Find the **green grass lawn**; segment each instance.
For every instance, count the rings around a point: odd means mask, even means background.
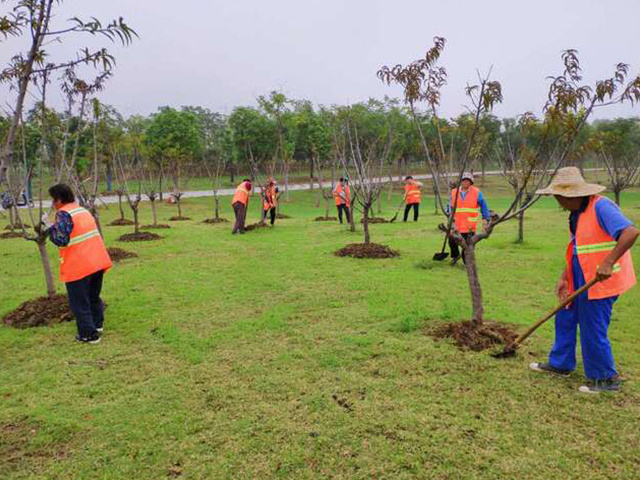
[[[528,371],[529,361],[544,360],[553,338],[552,321],[540,329],[512,360],[495,360],[486,353],[461,352],[446,341],[435,342],[424,330],[442,323],[470,318],[470,300],[464,268],[430,261],[442,244],[431,197],[425,201],[419,223],[372,225],[372,240],[402,251],[399,259],[363,260],[335,257],[332,252],[348,243],[363,241],[361,232],[353,233],[336,224],[310,221],[324,211],[314,208],[314,194],[297,192],[281,210],[293,218],[242,236],[231,236],[231,227],[199,224],[210,215],[212,199],[185,200],[184,213],[194,221],[174,223],[159,242],[121,244],[115,239],[131,227],[105,227],[107,244],[137,252],[141,257],[118,264],[105,276],[104,297],[109,305],[102,344],[94,346],[74,344],[75,324],[19,331],[0,325],[0,478],[83,479],[325,478],[346,479],[638,479],[640,464],[640,360],[639,287],[620,298],[615,307],[610,335],[620,373],[626,380],[622,394],[584,397],[576,391],[582,380],[581,370],[567,378],[553,378]],[[562,268],[568,217],[548,198],[527,212],[525,244],[514,245],[517,223],[503,225],[477,249],[487,318],[509,323],[522,330],[554,305],[554,284]],[[0,316],[46,291],[35,245],[21,239],[0,240]],[[491,207],[499,211],[506,206],[508,190],[496,180],[485,191]],[[624,194],[625,213],[640,223],[640,192]],[[175,207],[163,205],[158,214],[162,224],[176,212]],[[390,218],[399,198],[385,201],[383,215]],[[101,212],[106,222],[117,217],[117,205]],[[252,202],[248,223],[258,219],[258,202]],[[142,223],[150,223],[151,211],[145,203]],[[233,218],[224,198],[224,217]],[[640,253],[635,246],[636,267],[640,267]],[[57,251],[49,246],[54,266]]]

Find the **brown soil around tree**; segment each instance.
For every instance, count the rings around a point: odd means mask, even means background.
[[[245,227],[245,231],[251,231],[262,228],[266,228],[268,226],[267,223],[259,223],[252,224]]]
[[[486,321],[481,324],[477,324],[471,321],[458,322],[448,323],[427,331],[429,335],[438,340],[447,338],[451,339],[456,346],[462,350],[480,351],[502,345],[509,345],[516,339],[518,335],[511,327],[494,322],[490,322]]]
[[[174,216],[170,218],[169,217],[169,221],[187,221],[192,219],[189,217],[178,216]]]
[[[159,224],[155,225],[146,225],[139,227],[142,229],[170,229],[171,227],[170,225],[164,224]]]
[[[356,244],[350,244],[345,247],[334,252],[335,255],[341,257],[350,256],[356,258],[391,258],[400,256],[400,252],[392,249],[387,246],[374,243],[364,244],[358,243]]]
[[[130,252],[120,248],[114,247],[110,247],[106,249],[112,261],[117,262],[130,258],[137,258],[138,256],[136,253]]]
[[[202,222],[204,224],[218,224],[229,223],[229,220],[228,220],[224,218],[209,218],[211,219],[207,219]]]
[[[327,221],[337,221],[337,218],[328,216],[329,217],[320,216],[322,217],[317,217],[313,220],[318,222]]]
[[[8,232],[0,234],[0,239],[4,239],[21,238],[23,237],[22,233],[16,232]]]
[[[293,218],[287,215],[278,213],[277,215],[276,213],[276,218],[279,219],[289,219]]]
[[[111,226],[129,226],[134,224],[135,223],[131,220],[127,219],[117,219],[108,224]]]
[[[368,223],[371,224],[377,224],[388,223],[390,222],[386,219],[379,217],[372,217],[374,218],[369,218]],[[360,223],[364,223],[364,219],[361,219]]]
[[[137,233],[133,233],[125,234],[118,238],[118,241],[125,242],[152,241],[159,240],[164,237],[162,237],[156,234],[148,232],[141,232]]]
[[[2,318],[2,322],[6,325],[18,328],[26,328],[42,326],[47,326],[72,321],[74,318],[69,306],[67,296],[61,294],[57,294],[52,297],[42,297],[32,300],[27,301],[11,312],[7,314]]]
[[[18,224],[14,224],[13,229],[16,230],[20,230],[23,228]],[[9,231],[12,229],[11,225],[8,225],[3,229]],[[31,226],[30,226],[26,224],[24,225],[25,229],[31,229]]]

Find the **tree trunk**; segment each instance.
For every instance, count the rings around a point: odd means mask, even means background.
[[[364,241],[365,245],[370,243],[369,222],[369,213],[370,209],[369,205],[364,205],[363,218]]]
[[[100,218],[98,210],[95,206],[95,204],[93,204],[89,211],[92,215],[95,221],[98,230],[101,236],[104,238],[104,237],[101,226]]]
[[[518,218],[518,236],[516,242],[517,243],[523,243],[524,241],[524,216],[525,212],[523,211],[519,213]]]
[[[350,228],[349,228],[351,232],[355,232],[356,231],[355,218],[355,210],[352,204],[349,208],[350,212],[350,219],[349,217]]]
[[[178,211],[178,217],[181,218],[182,218],[181,207],[181,202],[180,197],[177,197],[176,200]]]
[[[120,213],[120,219],[123,220],[124,220],[125,216],[124,217],[124,212],[122,204],[122,193],[118,193],[118,202]]]
[[[107,180],[107,191],[110,192],[112,191],[112,169],[110,160],[107,164],[107,170],[106,174]]]
[[[153,225],[156,226],[157,226],[157,209],[155,201],[155,197],[152,199],[150,199],[152,207],[153,221]]]
[[[139,233],[139,226],[138,209],[138,205],[134,206],[136,207],[132,207],[133,214],[134,220],[134,233],[137,234]]]
[[[14,214],[14,206],[11,206],[9,209],[9,213],[10,229],[11,233],[14,233],[15,225],[16,227],[16,222]]]
[[[47,294],[50,298],[56,293],[53,275],[49,259],[46,248],[46,237],[40,237],[37,241],[38,248],[40,255],[44,271]]]
[[[314,174],[315,176],[314,167],[314,162],[312,161],[309,162],[310,166],[310,190],[313,191],[314,189]]]
[[[158,180],[158,185],[159,199],[161,203],[163,200],[162,180],[162,174],[160,174]]]
[[[467,246],[464,250],[464,254],[466,263],[466,271],[471,295],[472,305],[472,321],[477,325],[481,325],[483,322],[483,303],[481,286],[479,280],[475,252],[475,244],[469,241]]]
[[[217,220],[219,220],[219,198],[217,194],[217,191],[214,191],[214,203],[215,207],[214,214],[214,218]]]
[[[621,204],[621,191],[618,189],[614,189],[615,198],[615,202],[619,207]]]
[[[327,198],[325,198],[325,218],[329,218],[329,214],[330,206],[329,199]]]

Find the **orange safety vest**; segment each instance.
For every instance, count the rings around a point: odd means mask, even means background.
[[[232,205],[236,203],[241,203],[246,206],[249,201],[250,190],[246,186],[246,182],[243,182],[237,186],[235,193],[232,200]]]
[[[411,181],[404,185],[405,195],[405,204],[421,204],[421,191],[420,186],[417,182]]]
[[[277,207],[277,196],[276,189],[275,185],[271,185],[271,186],[267,188],[264,196],[263,203],[263,209],[266,210]]]
[[[473,186],[470,186],[464,198],[460,195],[457,200],[457,204],[455,200],[458,195],[458,188],[452,190],[450,204],[451,211],[453,211],[454,205],[457,205],[456,209],[454,217],[456,229],[461,233],[475,232],[481,217],[481,210],[478,202],[479,190]]]
[[[334,195],[336,206],[346,204],[347,207],[350,207],[350,201],[351,203],[350,194],[350,188],[348,184],[343,191],[343,186],[342,183],[338,183],[334,191]],[[345,199],[342,196],[344,190],[345,193]]]
[[[111,269],[112,263],[94,219],[89,211],[81,207],[76,203],[70,203],[62,206],[59,210],[66,212],[72,217],[73,227],[68,245],[59,248],[60,268],[60,281],[66,283],[79,280],[99,271]]]
[[[617,243],[598,223],[595,206],[599,200],[611,201],[597,194],[590,197],[589,203],[585,211],[579,215],[575,236],[578,259],[585,278],[587,282],[595,277],[597,268],[613,249]],[[613,276],[604,281],[596,283],[588,292],[589,300],[601,299],[619,295],[627,291],[637,283],[630,251],[626,251],[613,267]],[[572,258],[574,251],[573,243],[570,239],[567,249],[566,256],[567,267],[566,268],[570,293],[573,290],[572,265]]]

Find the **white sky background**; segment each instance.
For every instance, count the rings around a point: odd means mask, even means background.
[[[237,105],[255,105],[257,96],[278,88],[294,99],[308,99],[317,104],[347,104],[385,95],[401,97],[400,88],[383,86],[374,73],[384,64],[406,63],[422,56],[436,34],[448,39],[442,62],[449,72],[449,84],[444,88],[441,114],[451,117],[463,112],[465,84],[476,80],[476,69],[485,72],[493,65],[492,77],[502,83],[505,100],[494,112],[500,116],[514,116],[530,110],[538,113],[545,100],[548,84],[547,76],[561,73],[560,53],[566,48],[578,48],[586,80],[592,81],[610,76],[617,61],[629,62],[633,76],[640,72],[640,1],[636,0],[421,0],[66,0],[59,9],[58,27],[65,18],[94,16],[105,21],[121,16],[141,35],[130,47],[108,46],[117,59],[117,68],[100,99],[115,106],[123,115],[152,113],[160,106],[199,105],[228,114]],[[64,46],[51,47],[57,60],[72,55],[75,47],[96,42],[76,37]],[[595,118],[640,115],[640,108],[616,106],[597,114]],[[3,65],[23,42],[11,41],[0,43],[0,60]],[[0,92],[6,101],[12,98],[5,87]],[[11,2],[0,5],[3,14]],[[56,106],[61,107],[60,97],[57,93]]]

